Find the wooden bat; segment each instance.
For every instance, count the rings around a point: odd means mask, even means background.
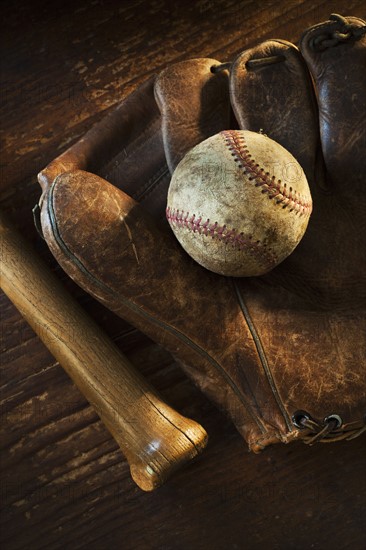
[[[0,211],[0,229],[2,254],[1,267],[1,287],[92,405],[115,438],[128,461],[132,478],[141,489],[149,491],[159,486],[178,468],[199,454],[207,444],[207,434],[199,424],[182,416],[163,401],[156,392],[121,353],[116,346],[86,314],[67,292],[59,281],[32,249],[25,239],[13,227]]]

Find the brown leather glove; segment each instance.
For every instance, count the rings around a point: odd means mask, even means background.
[[[241,54],[230,65],[211,59],[188,60],[175,64],[137,90],[71,148],[51,163],[38,177],[44,191],[40,203],[43,234],[53,254],[67,273],[102,303],[168,349],[207,395],[229,414],[253,451],[262,450],[267,444],[303,439],[306,443],[353,438],[364,432],[366,410],[364,364],[366,355],[365,304],[366,248],[365,244],[366,104],[366,22],[352,17],[332,16],[330,20],[305,31],[299,49],[284,40],[271,40]],[[304,168],[313,196],[313,213],[305,236],[292,255],[269,274],[258,278],[228,278],[211,273],[192,261],[181,248],[164,219],[169,175],[187,151],[202,140],[222,130],[238,128],[261,131],[287,148]]]

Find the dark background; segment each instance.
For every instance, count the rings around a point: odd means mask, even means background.
[[[88,297],[63,274],[33,227],[31,211],[40,194],[35,175],[145,79],[174,61],[196,57],[214,57],[225,62],[242,50],[266,38],[283,38],[296,43],[305,27],[326,20],[332,12],[366,18],[366,7],[363,1],[201,1],[195,2],[133,1],[51,2],[42,0],[29,2],[2,2],[1,139],[1,204],[68,289],[175,408],[200,422],[210,434],[210,444],[202,456],[154,493],[143,493],[130,479],[128,466],[116,444],[90,406],[5,296],[1,295],[1,441],[2,549],[55,549],[61,548],[177,550],[190,549],[267,549],[295,550],[360,549],[365,547],[365,436],[353,441],[308,447],[300,443],[270,447],[261,455],[248,454],[246,445],[228,420],[192,385],[166,352]]]

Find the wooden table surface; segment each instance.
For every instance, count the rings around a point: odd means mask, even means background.
[[[145,79],[174,61],[195,57],[211,57],[229,61],[234,54],[266,38],[282,38],[296,42],[305,28],[326,19],[333,12],[366,18],[366,6],[362,0],[336,1],[223,1],[201,0],[197,2],[133,1],[48,2],[44,0],[29,2],[16,0],[2,5],[1,162],[1,205],[83,307],[104,328],[122,350],[175,408],[200,422],[210,434],[209,446],[199,459],[182,470],[162,488],[152,493],[143,493],[130,479],[128,466],[116,444],[92,408],[6,297],[1,294],[1,370],[2,380],[1,440],[2,546],[3,550],[60,548],[178,550],[212,549],[351,550],[366,548],[365,436],[352,441],[309,448],[301,443],[273,446],[260,455],[248,454],[245,443],[228,420],[193,386],[166,352],[90,298],[65,276],[34,229],[31,211],[40,194],[35,174]]]

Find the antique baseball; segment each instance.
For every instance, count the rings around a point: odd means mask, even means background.
[[[214,272],[229,276],[258,276],[270,271],[292,253],[304,235],[312,209],[312,200],[308,184],[302,168],[293,156],[279,144],[261,133],[238,130],[227,130],[215,135],[202,142],[188,152],[178,165],[173,174],[168,193],[166,215],[174,234],[187,253],[202,266]]]

